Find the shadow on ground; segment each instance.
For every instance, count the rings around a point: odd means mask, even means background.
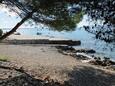
[[[106,72],[103,70],[91,67],[82,66],[84,67],[74,68],[74,69],[69,75],[69,77],[71,77],[69,81],[66,82],[68,82],[72,85],[70,86],[115,86],[115,73]]]
[[[52,82],[54,81],[50,82],[47,82],[44,80],[35,79],[35,78],[25,73],[26,74],[22,74],[18,76],[12,78],[8,78],[3,80],[0,80],[0,86],[63,86],[61,84],[57,82]]]
[[[14,77],[10,77],[5,79],[0,79],[0,86],[115,86],[115,73],[112,73],[106,72],[102,70],[93,68],[93,67],[80,66],[80,67],[75,68],[77,67],[75,67],[71,73],[69,73],[70,80],[69,78],[69,80],[64,82],[64,84],[61,84],[57,82],[52,81],[50,82],[51,81],[48,82],[44,80],[35,79],[33,76],[31,76],[28,74],[24,72],[23,73],[19,75]]]
[[[0,86],[63,86],[58,82],[53,82],[55,81],[49,78],[46,78],[42,80],[40,79],[36,79],[35,76],[33,76],[24,71],[25,70],[21,67],[19,68],[17,67],[9,66],[10,64],[6,66],[6,64],[4,64],[0,63]]]

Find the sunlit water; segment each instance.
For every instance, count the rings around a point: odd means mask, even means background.
[[[39,27],[38,29],[38,27],[36,28],[20,29],[17,31],[19,32],[23,35],[37,35],[35,34],[40,33],[42,35],[54,37],[61,37],[70,39],[75,40],[79,40],[81,41],[81,45],[79,46],[75,46],[75,48],[85,48],[92,49],[96,50],[97,53],[96,54],[100,56],[104,56],[109,57],[115,60],[115,43],[107,43],[101,40],[97,39],[95,39],[95,35],[94,35],[90,33],[89,33],[82,28],[84,24],[85,25],[90,25],[94,23],[92,22],[93,23],[88,23],[87,21],[88,17],[85,15],[82,20],[77,26],[75,31],[68,32],[64,31],[59,32],[57,31],[46,29],[45,28],[43,29]]]

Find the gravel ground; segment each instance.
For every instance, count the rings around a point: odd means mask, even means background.
[[[89,64],[83,63],[80,62],[70,56],[63,55],[59,53],[58,53],[56,48],[50,45],[18,45],[0,44],[0,55],[4,55],[9,57],[10,62],[16,66],[16,67],[20,67],[25,70],[28,74],[33,76],[35,78],[43,79],[47,79],[49,78],[54,80],[57,81],[57,80],[61,82],[65,81],[66,84],[69,83],[72,85],[64,85],[67,86],[115,86],[115,71],[112,71],[104,69],[100,67],[96,67]],[[0,76],[2,76],[3,69],[2,71],[0,68]],[[32,86],[41,86],[39,85],[29,85]],[[22,84],[18,86],[27,86]],[[6,85],[5,85],[3,86],[8,86]]]
[[[72,70],[74,66],[76,66],[77,63],[75,59],[69,56],[61,55],[63,54],[58,53],[56,48],[54,47],[49,46],[51,45],[6,45],[2,44],[1,46],[0,44],[0,55],[10,56],[10,61],[16,65],[20,66],[20,67],[22,66],[26,69],[24,70],[28,70],[28,72],[29,72],[33,71],[34,72],[34,74],[39,75],[39,77],[44,78],[42,77],[47,76],[49,75],[53,77],[51,77],[52,79],[65,80],[67,78],[66,74],[63,74],[67,71],[71,71]],[[32,70],[36,70],[34,71]]]

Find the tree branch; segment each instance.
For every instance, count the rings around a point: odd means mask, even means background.
[[[24,18],[18,23],[17,23],[15,27],[11,29],[11,30],[0,37],[0,40],[2,40],[6,38],[10,35],[14,33],[14,31],[15,33],[17,29],[26,21],[30,18],[31,18],[33,14],[35,11],[34,9],[32,12],[28,13],[28,15]]]

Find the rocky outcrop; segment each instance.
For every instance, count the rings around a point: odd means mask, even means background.
[[[104,66],[105,67],[109,66],[109,68],[115,69],[115,61],[111,60],[110,58],[104,57],[105,58],[98,57],[94,55],[91,54],[96,53],[96,51],[92,49],[76,49],[70,46],[58,46],[55,48],[57,48],[59,52],[65,55],[68,55],[73,57],[76,58],[76,59],[81,61],[82,62],[91,63],[89,64]]]
[[[110,59],[111,58],[106,58],[106,57],[103,59],[100,58],[100,57],[96,57],[92,60],[88,62],[95,65],[108,66],[115,65],[115,62]]]
[[[55,47],[61,51],[64,51],[68,53],[96,53],[96,51],[92,49],[80,49],[74,48],[71,46],[57,46]]]

